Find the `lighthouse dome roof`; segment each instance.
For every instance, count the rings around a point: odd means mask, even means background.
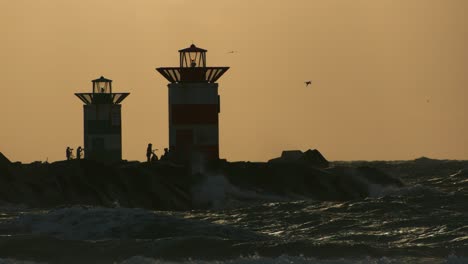
[[[179,52],[207,52],[207,50],[197,47],[196,46],[195,44],[191,44],[190,47],[183,49],[179,50]]]

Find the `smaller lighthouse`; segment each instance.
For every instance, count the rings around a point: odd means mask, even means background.
[[[101,77],[92,81],[92,93],[74,93],[84,104],[84,158],[94,160],[105,162],[115,162],[122,160],[122,144],[121,121],[121,103],[130,93],[112,93],[112,80]]]

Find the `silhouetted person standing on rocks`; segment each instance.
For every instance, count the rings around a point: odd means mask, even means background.
[[[150,162],[151,161],[152,151],[153,153],[152,149],[152,145],[153,144],[149,143],[147,148],[146,155],[147,158],[147,162]]]
[[[157,149],[153,151],[152,150],[151,162],[155,162],[158,161],[158,157],[154,151],[158,150]]]
[[[70,160],[72,155],[72,149],[69,147],[67,147],[66,150],[66,156],[67,160]]]
[[[79,161],[81,158],[82,152],[83,150],[81,146],[79,146],[76,151],[76,156]]]

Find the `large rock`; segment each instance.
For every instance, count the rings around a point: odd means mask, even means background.
[[[280,157],[272,159],[267,162],[271,163],[298,163],[312,166],[318,168],[327,168],[329,165],[329,163],[318,150],[314,149],[310,149],[303,153],[301,150],[293,150],[283,151]]]
[[[8,165],[11,164],[11,161],[5,156],[4,155],[1,151],[0,154],[0,166],[4,165]]]
[[[319,151],[315,149],[313,150],[310,149],[306,151],[300,159],[302,162],[312,165],[316,167],[323,168],[327,168],[329,165],[329,163]]]

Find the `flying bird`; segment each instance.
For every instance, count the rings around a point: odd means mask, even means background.
[[[312,81],[306,81],[304,82],[307,88],[308,85],[311,85]]]
[[[229,54],[233,54],[238,52],[233,50],[231,51],[226,52]]]

